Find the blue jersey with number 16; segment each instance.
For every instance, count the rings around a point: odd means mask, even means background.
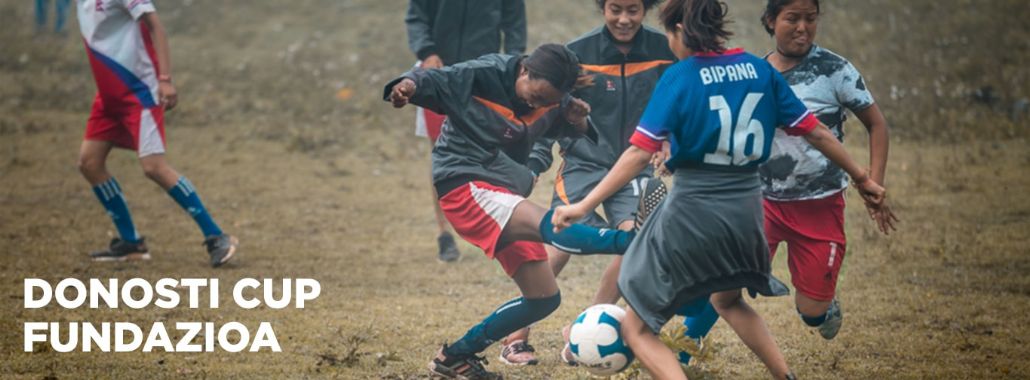
[[[720,54],[695,55],[668,68],[660,79],[630,143],[651,152],[659,151],[662,141],[669,140],[672,154],[665,165],[671,170],[687,167],[737,171],[757,170],[757,165],[768,159],[775,128],[780,127],[793,136],[807,134],[818,125],[818,121],[795,95],[781,75],[767,62],[740,49],[732,49]]]

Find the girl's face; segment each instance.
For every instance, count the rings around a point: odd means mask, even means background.
[[[784,7],[774,20],[765,20],[774,31],[774,37],[777,45],[777,49],[781,54],[791,57],[803,57],[808,53],[815,39],[819,15],[819,11],[812,0],[796,0]]]
[[[677,59],[682,60],[687,58],[693,53],[690,49],[686,47],[682,40],[683,36],[683,30],[681,24],[676,24],[676,30],[671,31],[666,29],[666,34],[670,50],[673,52]]]
[[[524,68],[516,81],[515,86],[516,96],[531,108],[536,108],[550,106],[559,103],[565,95],[553,86],[547,80],[539,78],[535,79],[531,79],[527,71]]]
[[[640,29],[646,13],[642,0],[606,0],[603,10],[606,27],[618,43],[625,44],[631,43],[636,34]]]

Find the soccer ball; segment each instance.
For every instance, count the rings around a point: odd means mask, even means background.
[[[634,359],[633,353],[624,343],[620,334],[621,321],[625,316],[625,311],[616,305],[606,304],[602,304],[589,307],[579,315],[571,327],[569,339],[570,349],[577,363],[591,373],[600,376],[608,376],[616,374],[629,366]]]

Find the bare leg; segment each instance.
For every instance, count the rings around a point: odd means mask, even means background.
[[[556,278],[561,272],[571,257],[571,254],[565,252],[553,247],[549,245],[545,245],[545,248],[548,254],[549,260],[549,264]]]
[[[825,314],[831,303],[831,301],[819,301],[808,297],[798,292],[796,295],[796,304],[800,312],[804,315],[810,317],[818,317]]]
[[[139,158],[141,165],[146,176],[167,191],[176,185],[181,175],[175,171],[166,161],[164,154],[154,154]]]
[[[675,355],[640,318],[632,307],[627,307],[627,314],[621,323],[621,334],[633,352],[635,356],[655,379],[687,379],[686,375],[683,373],[679,362]]]
[[[112,177],[106,168],[106,159],[113,147],[112,142],[92,140],[84,140],[81,145],[78,161],[78,167],[84,178],[89,182],[91,186],[96,186],[106,181]]]
[[[593,300],[593,304],[615,304],[621,297],[617,285],[618,276],[621,266],[622,256],[615,256],[604,272],[598,289]],[[634,221],[628,220],[618,224],[618,229],[625,231],[629,231],[633,229]]]
[[[789,368],[783,356],[764,321],[743,299],[740,290],[733,290],[713,294],[709,299],[719,314],[733,329],[741,339],[760,359],[777,379],[784,379],[789,372]]]

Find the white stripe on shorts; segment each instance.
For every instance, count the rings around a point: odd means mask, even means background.
[[[510,219],[513,213],[514,208],[526,198],[513,194],[500,192],[477,187],[474,183],[469,183],[471,194],[473,198],[483,211],[487,213],[497,223],[502,231]]]
[[[156,123],[150,110],[148,109],[143,109],[140,117],[138,149],[138,156],[142,158],[151,155],[165,153],[164,141],[162,139]]]

